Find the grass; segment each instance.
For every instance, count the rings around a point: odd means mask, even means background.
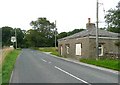
[[[107,68],[115,70],[120,71],[120,60],[116,60],[108,59],[101,59],[97,60],[93,59],[80,59],[80,62],[82,62],[95,65],[98,66]]]
[[[7,55],[8,54],[12,51],[13,51],[13,48],[7,47],[5,48],[3,48],[2,51],[2,55],[1,59],[2,57],[0,64],[2,64],[3,63],[5,58]]]
[[[45,52],[52,52],[49,54],[55,55],[61,57],[58,52],[58,48],[52,47],[42,47],[44,48],[39,48],[40,51]]]
[[[2,82],[3,84],[1,85],[7,85],[4,83],[9,83],[9,81],[12,71],[14,67],[14,65],[16,61],[18,54],[19,56],[20,50],[14,50],[12,51],[6,56],[3,64],[2,65]]]

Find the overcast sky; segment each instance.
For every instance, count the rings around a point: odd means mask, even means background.
[[[74,29],[78,29],[83,28],[85,29],[88,18],[91,18],[91,22],[95,23],[96,21],[96,0],[0,0],[0,27],[7,26],[9,26],[15,28],[19,28],[27,30],[33,28],[28,24],[33,20],[37,20],[38,17],[45,17],[51,22],[57,21],[57,28],[59,33],[65,31],[71,31]],[[106,11],[111,8],[115,8],[119,0],[99,0],[100,3],[102,3],[104,4],[99,7],[99,21],[101,22],[100,27],[104,27],[106,25],[102,22],[104,22],[104,16],[103,7]]]

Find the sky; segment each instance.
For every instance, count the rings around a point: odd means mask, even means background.
[[[94,23],[96,22],[96,1],[98,0],[0,0],[0,27],[7,26],[9,26],[13,28],[20,28],[26,30],[28,30],[32,28],[30,25],[30,22],[33,21],[37,20],[37,18],[41,17],[45,17],[51,22],[55,22],[56,19],[56,25],[59,33],[62,32],[66,32],[71,31],[75,29],[79,29],[81,28],[86,29],[86,23],[88,22],[88,18],[91,18],[91,22]],[[99,3],[102,3],[104,4],[102,5],[99,4],[99,27],[104,27],[107,25],[103,22],[105,22],[104,17],[106,13],[102,10],[105,9],[105,11],[109,10],[110,8],[114,8],[116,7],[119,0],[99,0]]]

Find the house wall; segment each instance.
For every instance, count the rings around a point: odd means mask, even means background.
[[[96,56],[96,39],[94,38],[90,38],[86,37],[84,38],[70,39],[58,41],[58,50],[60,54],[60,47],[62,44],[63,48],[63,56],[65,57],[69,57],[77,59],[82,58],[89,58],[87,57],[91,58],[95,58]],[[114,53],[118,52],[118,48],[115,44],[115,42],[119,41],[115,39],[99,39],[99,43],[103,45],[103,55],[104,57],[106,53],[114,52],[112,53]],[[82,56],[78,55],[80,56],[76,56],[76,44],[78,44],[81,43],[82,44],[81,55]],[[67,54],[67,50],[66,45],[68,45],[69,43],[69,54]]]
[[[119,41],[116,39],[111,39],[107,38],[109,39],[99,39],[99,44],[102,44],[103,46],[103,55],[104,57],[106,53],[111,53],[109,52],[116,53],[118,52],[118,48],[115,44],[115,42]],[[90,47],[88,48],[93,50],[89,50],[89,54],[90,52],[89,57],[95,57],[96,55],[96,43],[95,38],[91,38],[90,40],[89,38],[89,41]]]
[[[88,57],[89,55],[89,38],[79,38],[75,39],[70,39],[59,41],[58,42],[58,50],[60,54],[60,47],[62,44],[63,48],[63,56],[68,57],[69,57],[73,58],[78,59],[82,57]],[[82,44],[81,55],[80,57],[80,55],[76,55],[76,44]],[[67,50],[66,45],[68,45],[68,43],[70,47],[69,48],[69,54],[67,54]]]

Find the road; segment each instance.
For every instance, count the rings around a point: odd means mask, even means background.
[[[118,81],[118,75],[110,72],[103,71],[89,67],[82,65],[77,64],[63,60],[64,59],[59,59],[44,53],[37,51],[29,49],[23,49],[20,55],[17,60],[14,68],[13,73],[11,77],[11,82],[9,83],[84,83],[88,85],[92,85],[89,83],[117,83]]]

